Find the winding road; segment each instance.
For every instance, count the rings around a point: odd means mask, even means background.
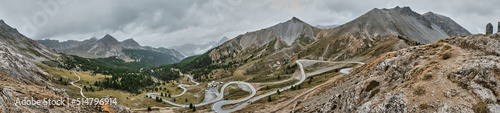
[[[75,71],[73,71],[74,75],[78,77],[78,80],[76,80],[69,83],[76,87],[80,89],[80,93],[82,97],[86,98],[83,93],[83,89],[80,87],[74,84],[74,82],[76,82],[80,81],[81,77],[80,79],[80,76],[77,75]]]
[[[171,97],[177,97],[181,96],[187,92],[187,89],[183,86],[197,86],[200,84],[192,79],[194,78],[186,74],[184,74],[180,72],[179,71],[180,75],[186,76],[191,79],[189,80],[194,83],[196,84],[194,85],[180,84],[177,86],[183,89],[183,92],[181,94],[175,95],[171,95]],[[160,95],[161,94],[156,93],[156,94]]]
[[[195,83],[195,85],[179,84],[178,87],[179,87],[184,90],[183,91],[181,94],[175,95],[171,95],[171,97],[178,97],[183,95],[187,92],[187,88],[186,90],[185,86],[198,86],[199,84],[198,82],[194,81],[192,77],[186,74],[184,74],[180,72],[179,71],[180,75],[185,76],[186,76],[191,79],[189,80],[194,83]],[[149,96],[154,95],[162,95],[159,93],[148,93],[147,95]]]
[[[232,81],[234,82],[229,82],[223,85],[220,92],[215,92],[216,98],[208,101],[204,101],[193,106],[201,106],[209,104],[215,102],[217,102],[212,105],[212,110],[219,113],[227,113],[235,111],[253,102],[271,95],[276,93],[278,92],[272,91],[271,92],[255,97],[256,93],[256,89],[249,83],[241,81]],[[244,85],[248,86],[251,90],[251,95],[242,99],[236,100],[222,100],[223,98],[223,94],[226,87],[231,84],[237,84]],[[317,62],[338,63],[350,63],[365,64],[362,62],[332,62],[328,61],[312,60],[298,60],[295,62],[299,65],[301,73],[301,75],[296,79],[300,79],[299,80],[298,82],[290,86],[284,88],[278,90],[281,92],[289,89],[293,86],[300,85],[301,83],[305,81],[306,77],[307,77],[302,64],[302,63],[299,62]],[[195,85],[179,84],[178,86],[182,88],[184,90],[181,94],[172,96],[170,97],[175,97],[182,96],[188,90],[183,86],[195,86],[199,85],[199,83],[194,81],[192,77],[189,75],[180,73],[181,75],[189,77],[191,80],[191,82],[195,83]],[[180,107],[189,107],[189,105],[178,104],[167,100],[166,99],[162,99],[162,101],[166,102],[172,105]],[[236,103],[242,103],[238,105],[232,108],[226,110],[222,109],[222,106],[232,104],[238,104]],[[148,93],[146,95],[152,98],[155,98],[161,94],[157,93]],[[340,70],[341,73],[346,74],[352,69],[350,68],[345,68]],[[82,95],[83,97],[83,92]]]
[[[245,102],[227,110],[222,109],[222,106],[230,104],[233,104],[242,102],[248,98],[250,98],[254,96],[253,94],[246,98],[240,100],[220,101],[214,104],[213,104],[212,108],[215,112],[222,113],[227,113],[235,111],[253,102],[271,95],[276,93],[278,92],[273,91],[268,93],[267,93],[251,99]],[[292,85],[293,86],[299,85],[303,82],[304,82],[306,78],[306,74],[303,67],[302,63],[299,63],[303,61],[316,62],[336,63],[350,63],[365,64],[362,62],[332,62],[328,61],[312,60],[297,60],[296,62],[299,66],[301,71],[301,75],[298,79],[300,80],[298,82]],[[341,69],[341,73],[347,74],[352,69],[350,68],[344,68],[346,69]],[[278,90],[281,92],[287,90],[291,88],[291,86],[289,86]],[[224,91],[225,86],[220,90],[223,91]],[[252,87],[250,88],[254,89],[256,88]],[[243,82],[244,83],[248,84],[249,83]]]

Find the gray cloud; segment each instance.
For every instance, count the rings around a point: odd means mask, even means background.
[[[83,1],[75,0],[65,3],[59,3],[60,0],[43,0],[39,1],[23,0],[3,0],[0,6],[0,19],[4,19],[8,24],[19,29],[23,28],[26,19],[34,23],[38,33],[31,33],[21,30],[25,34],[34,39],[83,40],[94,36],[98,38],[110,33],[119,40],[133,38],[142,45],[148,45],[158,47],[166,47],[188,43],[202,44],[211,41],[215,41],[225,36],[232,38],[238,35],[268,27],[287,20],[294,16],[312,25],[323,25],[342,24],[354,19],[374,8],[392,8],[396,6],[409,6],[418,13],[424,13],[430,11],[450,17],[473,33],[483,33],[487,22],[495,23],[500,21],[500,7],[494,6],[500,1],[492,0],[482,0],[478,1],[464,0],[444,1],[426,0],[324,0],[255,0],[251,1],[237,0],[216,0],[208,1],[202,0],[198,1],[184,0],[149,0],[145,1],[133,0],[89,0]],[[37,2],[46,3],[56,3],[59,8],[53,17]],[[43,14],[47,15],[46,24],[38,26],[37,17]],[[38,22],[45,19],[39,18]]]

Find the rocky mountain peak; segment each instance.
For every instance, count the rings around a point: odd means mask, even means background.
[[[423,14],[426,15],[436,15],[436,14],[430,11],[426,13]]]
[[[5,25],[5,21],[4,23],[3,19],[0,19],[0,25]]]
[[[304,22],[296,17],[292,17],[291,21],[294,22],[300,22],[304,23]]]
[[[119,41],[112,36],[108,34],[106,34],[103,38],[99,40],[100,42],[111,43],[119,43]]]
[[[293,18],[283,23],[285,24],[292,23],[292,24],[297,23],[299,23],[304,24],[305,22],[296,17],[291,17]]]
[[[14,28],[13,28],[5,23],[3,20],[0,20],[0,31],[5,32],[16,32],[18,31]]]
[[[127,39],[123,41],[123,43],[127,42],[128,43],[138,43],[132,38],[128,39]]]
[[[127,48],[140,48],[141,47],[139,43],[137,42],[132,38],[125,40],[121,42],[124,47]]]
[[[275,31],[273,32],[274,36],[275,36],[279,37],[289,45],[291,45],[300,34],[305,33],[307,37],[313,38],[312,26],[295,17],[291,17],[293,18],[289,20],[275,25],[268,28],[266,29],[268,30]],[[264,39],[267,40],[263,42],[267,42],[271,40],[269,39]]]
[[[402,7],[396,6],[395,8],[387,9],[383,9],[385,10],[395,12],[397,12],[404,15],[409,15],[417,17],[421,15],[420,14],[416,12],[413,11],[410,7],[406,6],[401,8]]]

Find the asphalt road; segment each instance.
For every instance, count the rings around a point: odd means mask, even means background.
[[[269,96],[273,94],[278,93],[274,91],[267,93],[251,99],[245,102],[227,110],[222,109],[222,106],[230,104],[233,104],[242,102],[256,95],[252,91],[252,95],[243,99],[239,100],[230,100],[220,101],[212,105],[212,110],[219,113],[227,113],[235,111],[246,105],[250,104],[250,103]],[[365,64],[362,62],[332,62],[328,61],[310,60],[298,60],[295,62],[299,65],[301,72],[301,76],[297,78],[300,80],[292,86],[300,85],[301,83],[305,81],[306,77],[306,74],[303,67],[302,63],[299,62],[318,62],[337,63],[352,63]],[[350,68],[343,68],[345,69],[341,69],[341,73],[350,73],[348,72],[352,69]],[[281,92],[287,90],[291,88],[291,86],[289,86],[278,90]],[[249,85],[252,90],[254,91],[255,89],[253,86]],[[225,87],[224,87],[220,90],[224,91]],[[245,82],[240,82],[243,83],[247,83]],[[227,84],[223,85],[226,86],[227,86]]]
[[[256,95],[256,89],[250,84],[246,82],[237,81],[235,82],[231,82],[224,84],[224,85],[221,89],[221,96],[219,96],[219,100],[223,98],[223,92],[226,87],[231,84],[236,84],[234,83],[246,85],[250,88],[251,92],[251,95],[245,98],[238,100],[224,100],[217,102],[212,105],[212,109],[217,112],[222,113],[226,113],[234,111],[240,108],[232,108],[228,110],[226,110],[222,109],[222,106],[230,104],[233,104],[242,102],[251,98]]]
[[[215,102],[217,102],[212,105],[212,110],[219,113],[227,113],[235,111],[246,105],[250,104],[250,103],[266,97],[276,93],[275,91],[270,92],[256,97],[254,97],[256,94],[256,89],[250,83],[239,81],[232,81],[234,82],[229,82],[223,85],[220,92],[217,92],[216,88],[215,91],[213,89],[205,90],[209,93],[205,93],[216,97],[209,100],[205,100],[202,102],[195,105],[193,106],[201,106],[209,104]],[[245,85],[249,87],[251,91],[251,95],[245,98],[238,100],[221,100],[223,99],[224,89],[231,84],[238,84]],[[301,62],[316,62],[339,63],[354,63],[365,64],[362,62],[332,62],[328,61],[310,60],[298,60],[295,62],[299,65],[301,73],[301,76],[298,77],[299,81],[296,83],[292,85],[293,86],[299,85],[300,84],[305,81],[306,77],[306,74],[304,70],[303,66]],[[183,86],[192,86],[190,85],[185,84],[181,84],[177,86],[181,87],[184,90],[181,94],[177,95],[172,95],[172,97],[176,97],[181,96],[188,90]],[[180,107],[189,107],[189,105],[176,104],[176,103],[163,99],[161,100],[172,105]],[[232,108],[226,110],[222,109],[222,106],[231,104],[235,104],[238,103],[242,103]],[[182,75],[191,78],[191,82],[195,83],[194,87],[195,86],[199,85],[199,83],[194,81],[192,77],[186,74],[179,73]],[[340,70],[340,72],[345,74],[350,72],[351,68],[345,68]],[[161,94],[157,93],[148,93],[147,95],[153,98],[155,98]],[[292,87],[290,86],[283,88],[278,90],[283,91],[287,90],[291,88]],[[245,102],[243,103],[240,102]]]
[[[183,95],[187,92],[187,88],[186,90],[185,86],[198,86],[199,84],[198,82],[194,81],[192,77],[190,75],[184,74],[180,72],[179,71],[180,75],[185,76],[186,76],[191,79],[189,80],[194,83],[195,83],[195,85],[179,84],[178,87],[179,87],[184,90],[183,91],[181,94],[175,95],[171,95],[171,97],[178,97]],[[162,94],[159,93],[148,93],[147,95],[149,96],[154,95],[158,96]]]

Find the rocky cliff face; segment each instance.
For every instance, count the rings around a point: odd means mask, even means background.
[[[14,52],[18,54],[22,54],[23,56],[38,62],[46,60],[51,60],[56,59],[59,55],[54,51],[53,51],[47,47],[40,44],[35,41],[28,38],[18,32],[17,29],[13,28],[8,25],[2,20],[0,20],[0,45],[11,48],[8,50]]]
[[[132,39],[128,39],[121,42],[121,45],[125,48],[132,49],[141,48],[141,47],[138,42],[137,43],[134,39],[130,38]]]
[[[432,12],[428,12],[424,14],[423,13],[424,18],[428,20],[437,26],[442,30],[446,32],[449,36],[467,36],[471,35],[471,33],[461,26],[455,22],[450,18],[442,15],[436,14]]]
[[[437,42],[425,45],[406,48],[399,51],[388,53],[370,63],[366,64],[354,69],[350,74],[344,75],[332,83],[315,91],[313,96],[308,97],[301,106],[300,110],[304,112],[477,112],[481,111],[498,112],[500,108],[499,102],[500,86],[496,85],[500,83],[500,33],[488,36],[478,35],[466,37],[444,39]]]

